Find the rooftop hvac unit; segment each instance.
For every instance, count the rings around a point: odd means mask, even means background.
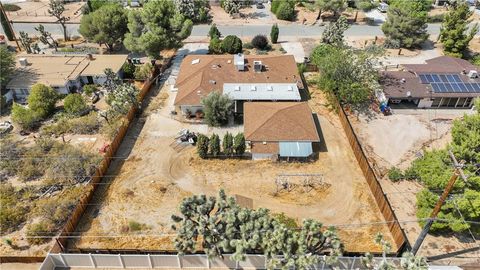
[[[28,62],[26,58],[20,58],[19,60],[19,64],[23,67],[24,67],[28,66]]]
[[[475,70],[470,70],[467,75],[470,79],[478,78],[478,72]]]
[[[240,71],[244,71],[245,67],[245,59],[243,54],[241,53],[239,53],[234,55],[234,64],[237,70]]]
[[[263,67],[263,66],[261,61],[254,61],[254,71],[257,72],[261,72]]]

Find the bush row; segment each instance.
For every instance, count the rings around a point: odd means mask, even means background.
[[[222,143],[219,137],[217,134],[212,134],[210,138],[202,134],[199,134],[197,140],[197,152],[201,158],[206,158],[209,156],[216,157],[222,154],[227,156],[231,156],[235,155],[240,156],[244,154],[246,147],[245,138],[243,133],[239,133],[235,136],[228,132],[224,136]]]

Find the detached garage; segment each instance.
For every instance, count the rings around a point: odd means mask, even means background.
[[[321,141],[320,140],[311,110],[306,102],[247,102],[244,106],[244,119],[245,139],[250,143],[250,147],[253,159],[307,158],[314,154],[312,143]]]

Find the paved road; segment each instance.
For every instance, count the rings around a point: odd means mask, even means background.
[[[235,26],[217,26],[224,36],[233,34],[244,37],[253,36],[259,34],[263,34],[267,35],[270,33],[271,25],[247,25]],[[315,26],[291,25],[280,26],[280,37],[316,37],[321,35],[325,27]],[[380,26],[358,25],[352,25],[346,32],[345,36],[382,36],[383,34]],[[23,23],[14,23],[13,27],[16,32],[24,31],[30,34],[36,34],[34,27],[39,24]],[[208,25],[197,25],[193,27],[191,38],[200,37],[206,37],[210,26]],[[46,30],[55,35],[61,35],[62,31],[61,26],[57,24],[44,24]],[[67,30],[70,35],[78,35],[78,24],[67,24]],[[436,36],[440,30],[440,24],[430,24],[428,28],[429,33]],[[0,29],[2,34],[4,29]]]

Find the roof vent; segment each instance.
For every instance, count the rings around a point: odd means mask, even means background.
[[[220,67],[220,65],[216,64],[212,64],[211,67],[213,69],[221,68]]]
[[[89,52],[86,56],[87,59],[89,60],[93,60],[93,55],[90,53]]]
[[[251,86],[251,91],[256,91],[256,86],[254,85]]]
[[[234,91],[240,91],[240,86],[237,85],[234,87]]]
[[[293,88],[290,84],[288,87],[288,91],[293,91]]]
[[[407,91],[406,94],[407,97],[411,97],[411,92],[409,91]]]
[[[467,75],[470,79],[478,78],[478,72],[475,70],[470,70]]]
[[[216,81],[214,80],[209,80],[209,83],[212,84],[216,84]]]
[[[191,63],[192,65],[197,64],[200,62],[200,58],[199,60],[198,58],[191,61]]]
[[[263,66],[261,61],[254,61],[254,71],[257,72],[261,72],[263,67]]]
[[[25,67],[28,66],[28,62],[26,58],[20,58],[19,61],[19,65],[20,63],[21,67]]]
[[[270,85],[267,86],[267,91],[273,91],[273,87]]]
[[[406,81],[405,77],[404,79],[403,77],[401,80],[402,83],[405,83]]]

